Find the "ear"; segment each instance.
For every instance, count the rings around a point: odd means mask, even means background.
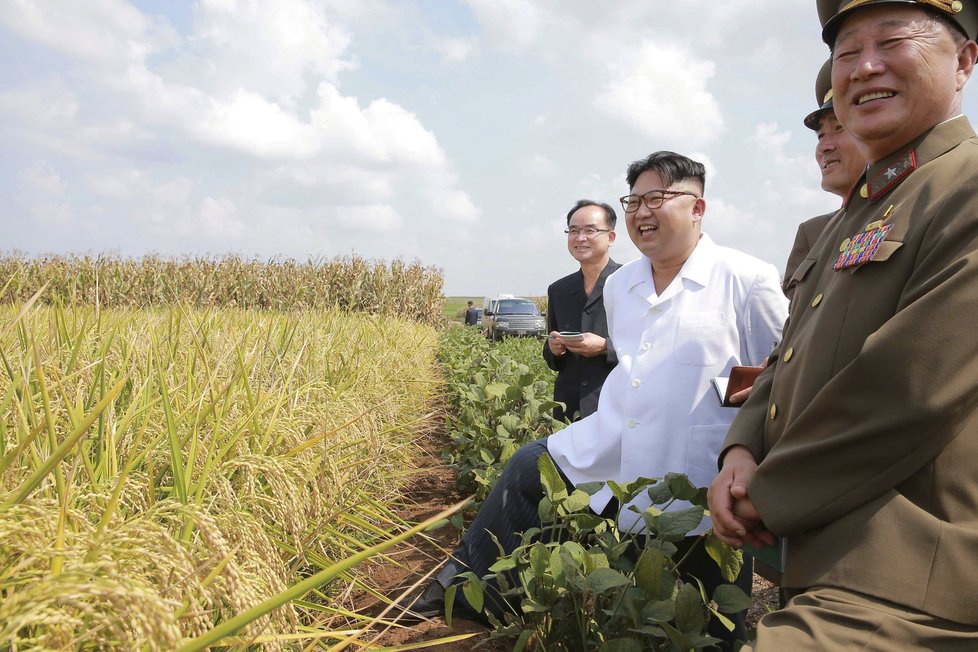
[[[974,40],[970,40],[959,48],[957,56],[956,83],[956,90],[960,92],[963,88],[971,75],[978,59],[978,45]]]
[[[701,197],[695,200],[692,207],[692,214],[694,223],[701,221],[706,211],[706,200]]]
[[[615,231],[610,231],[608,234],[608,241],[610,247],[614,242],[616,238],[616,234]]]

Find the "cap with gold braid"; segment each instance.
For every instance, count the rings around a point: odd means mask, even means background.
[[[831,77],[832,61],[830,57],[822,66],[817,76],[815,84],[815,90],[816,102],[820,107],[806,116],[803,122],[806,127],[815,131],[818,131],[821,118],[824,113],[829,110],[833,110],[833,95],[831,83]]]
[[[978,0],[817,0],[819,19],[823,28],[822,39],[832,47],[843,18],[854,10],[869,6],[890,5],[916,5],[923,9],[942,15],[946,18],[970,39],[975,39],[978,34]]]

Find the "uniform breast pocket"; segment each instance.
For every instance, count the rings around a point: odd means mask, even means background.
[[[717,311],[706,311],[685,313],[680,319],[674,345],[674,356],[677,362],[684,365],[701,366],[713,365],[722,360],[727,347],[726,336],[726,322],[724,313]]]

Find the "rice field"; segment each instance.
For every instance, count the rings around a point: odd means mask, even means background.
[[[107,283],[104,268],[98,268],[98,289],[78,271],[44,277],[41,294],[24,297],[33,285],[23,266],[0,295],[17,302],[0,306],[0,612],[0,649],[199,649],[216,640],[236,648],[301,649],[319,641],[345,637],[357,615],[346,612],[338,593],[359,585],[353,562],[368,548],[409,527],[395,516],[398,491],[410,473],[418,444],[443,416],[434,409],[442,384],[436,363],[437,333],[432,326],[396,316],[345,312],[331,308],[210,307],[197,299],[165,306],[142,298],[129,308],[117,295],[125,283]]]

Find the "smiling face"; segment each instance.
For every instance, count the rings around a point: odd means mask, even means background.
[[[825,190],[844,198],[861,175],[866,162],[855,141],[840,123],[831,109],[826,109],[820,118],[817,133],[818,139],[815,154],[822,176],[821,187]]]
[[[570,253],[576,260],[582,264],[593,262],[599,263],[606,262],[609,254],[609,247],[616,237],[613,231],[598,233],[590,238],[586,237],[583,233],[573,234],[568,234],[567,246]],[[573,213],[568,223],[568,230],[582,230],[586,228],[610,229],[605,212],[601,207],[591,205],[582,207]]]
[[[870,161],[878,161],[908,143],[928,129],[960,113],[961,99],[960,92],[971,72],[978,47],[972,41],[960,46],[948,28],[939,23],[923,10],[912,6],[884,5],[855,11],[842,22],[833,49],[832,86],[834,90],[834,110],[839,120],[859,142],[860,148]]]
[[[654,209],[649,209],[643,200],[635,212],[626,214],[626,222],[630,238],[639,250],[652,261],[653,265],[680,266],[688,257],[695,247],[700,235],[701,220],[705,211],[705,200],[700,197],[702,190],[697,183],[690,181],[680,181],[667,186],[655,170],[647,170],[637,177],[629,194],[642,195],[654,190],[670,190],[691,192],[695,195],[668,195],[662,205]]]

